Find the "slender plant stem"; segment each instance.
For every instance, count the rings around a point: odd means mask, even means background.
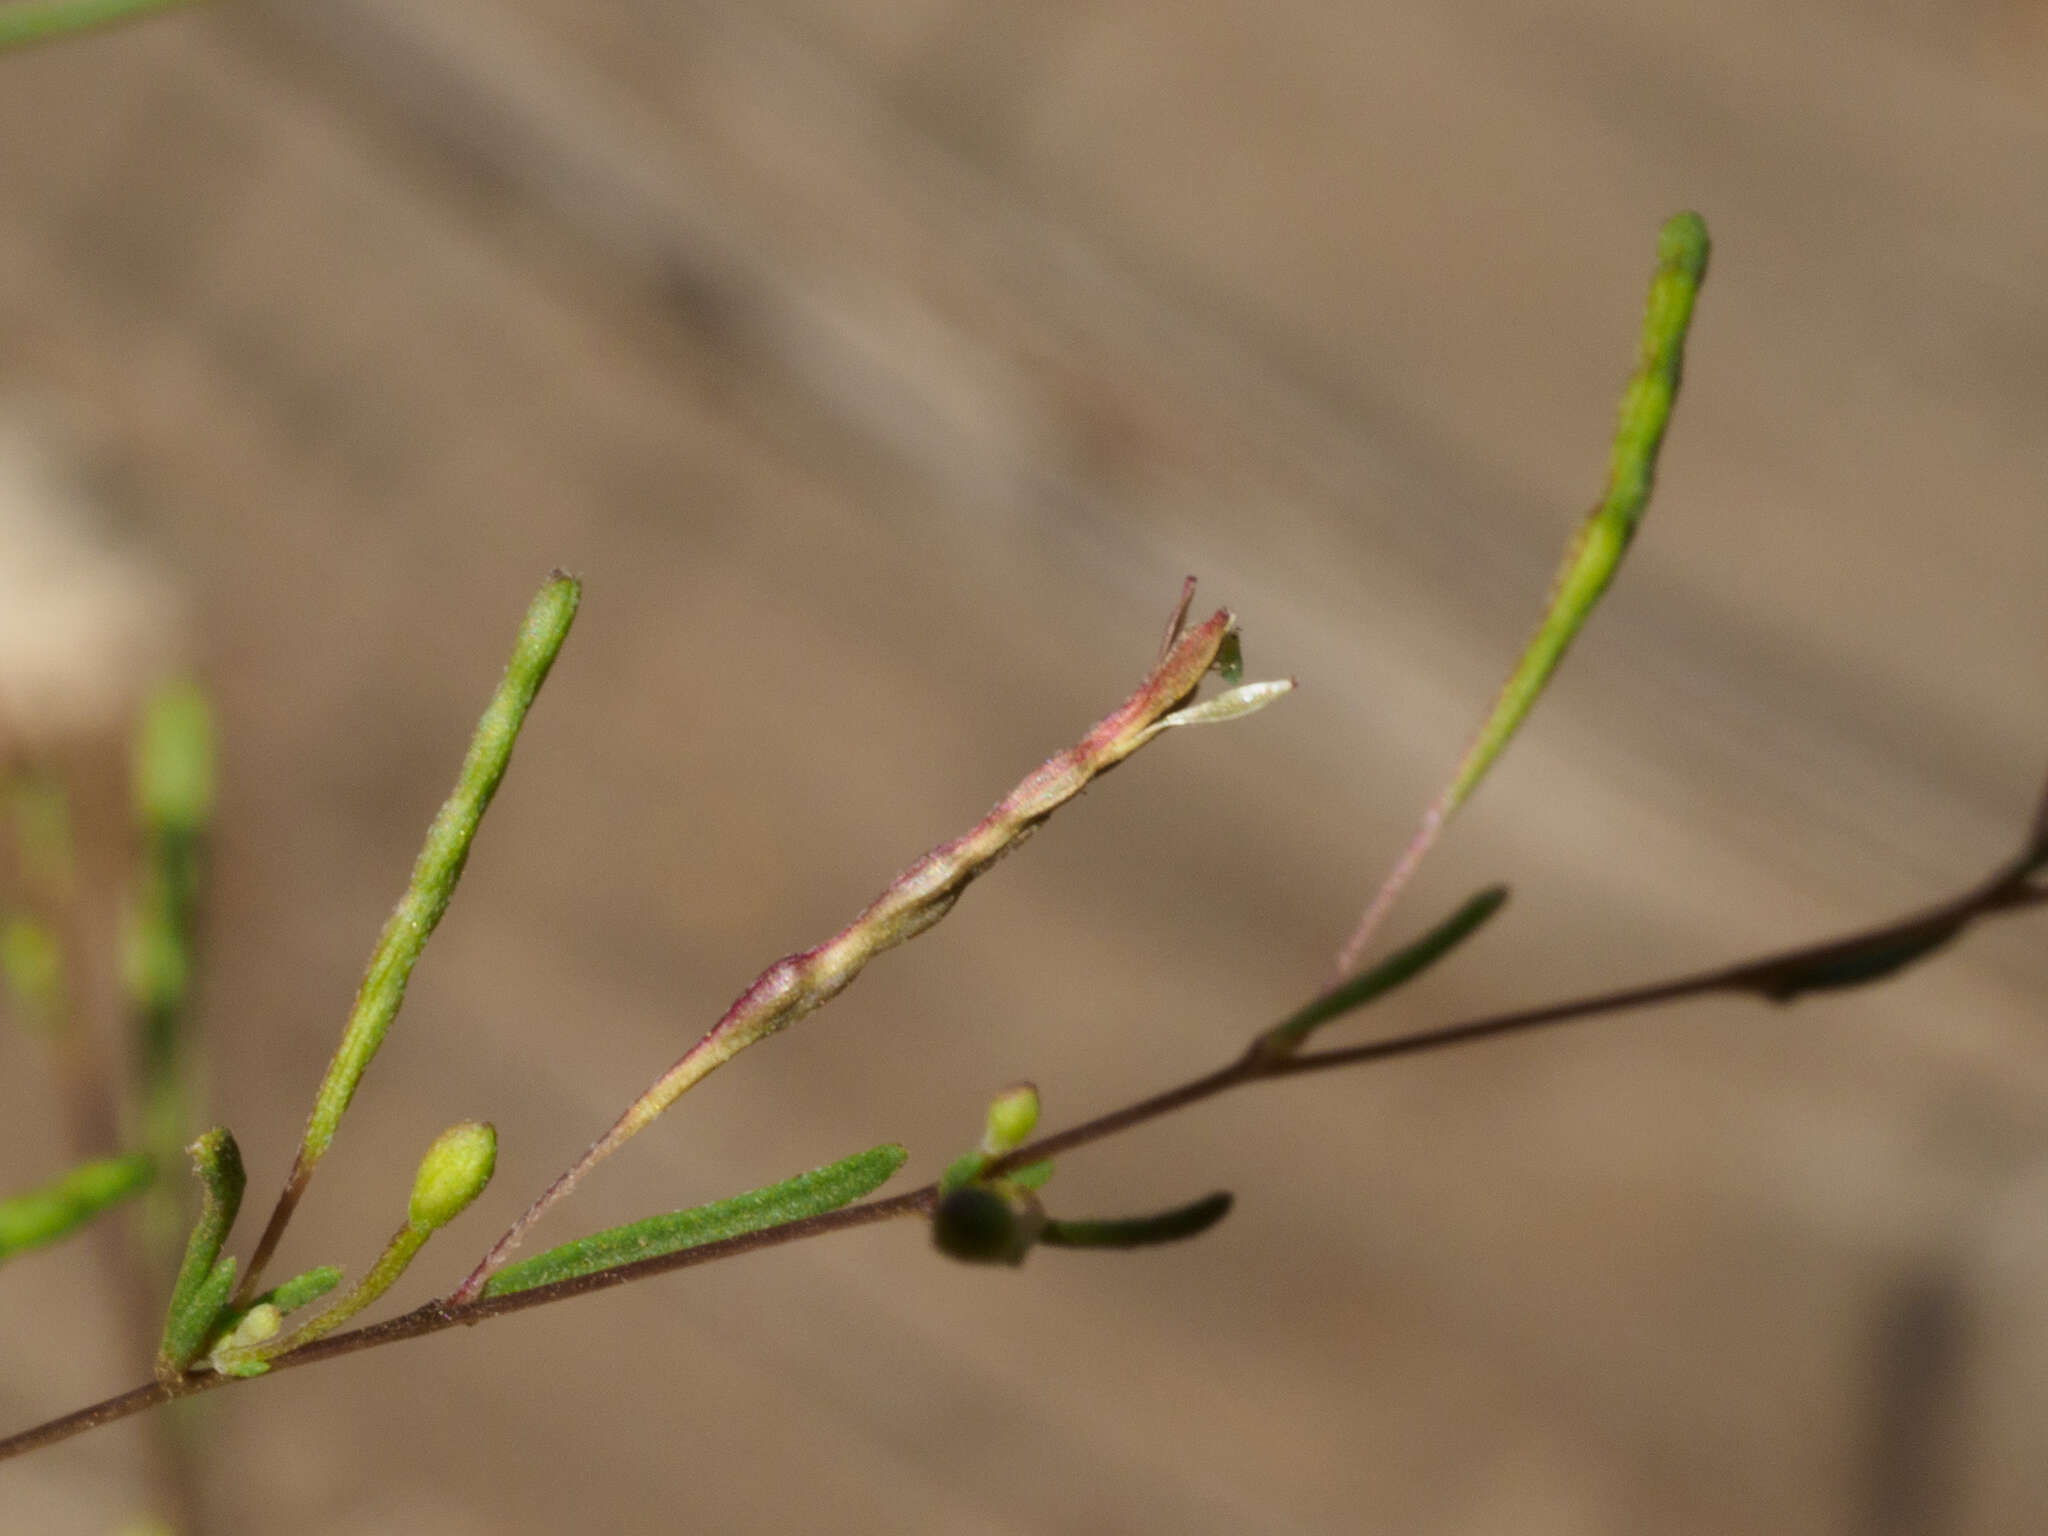
[[[1819,980],[1847,961],[1905,953],[1911,959],[1927,952],[1927,939],[1952,937],[1981,917],[2048,904],[2048,888],[2030,878],[2039,853],[2032,841],[2024,853],[1960,895],[1888,923],[1732,965],[1624,989],[1463,1021],[1357,1045],[1286,1056],[1265,1049],[1260,1036],[1233,1062],[1159,1093],[1017,1148],[985,1165],[990,1177],[1101,1141],[1248,1084],[1362,1065],[1715,993],[1745,993],[1778,1001],[1846,980]],[[272,1373],[463,1326],[748,1253],[881,1222],[930,1213],[942,1193],[936,1181],[919,1189],[522,1291],[474,1300],[439,1299],[381,1323],[327,1336],[271,1361]],[[1,1462],[183,1397],[217,1389],[236,1379],[206,1371],[148,1384],[0,1440]]]

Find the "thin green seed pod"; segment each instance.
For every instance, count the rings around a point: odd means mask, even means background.
[[[486,1297],[510,1294],[835,1210],[879,1188],[903,1166],[908,1154],[900,1144],[885,1144],[791,1179],[746,1194],[612,1228],[509,1265],[492,1275],[482,1291]]]
[[[373,953],[340,1044],[317,1095],[299,1156],[308,1174],[328,1148],[363,1075],[400,1010],[412,970],[453,895],[483,817],[502,780],[527,713],[567,637],[580,600],[580,583],[557,573],[530,604],[501,684],[479,723],[454,788],[431,824],[407,891],[391,915]]]
[[[1647,509],[1659,454],[1682,377],[1684,348],[1697,297],[1707,269],[1711,241],[1700,215],[1685,211],[1663,225],[1643,322],[1637,367],[1623,393],[1604,494],[1576,531],[1557,573],[1543,618],[1448,785],[1427,810],[1417,833],[1378,892],[1338,958],[1339,973],[1353,971],[1382,919],[1450,818],[1477,788],[1519,729],[1611,581]]]

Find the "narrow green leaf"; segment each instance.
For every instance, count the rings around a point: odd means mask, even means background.
[[[55,39],[69,34],[141,18],[153,12],[169,9],[190,0],[18,0],[0,5],[0,50]]]
[[[988,1155],[978,1150],[960,1156],[949,1163],[940,1176],[939,1187],[942,1194],[972,1183],[978,1179],[990,1160]]]
[[[321,1266],[293,1278],[258,1297],[256,1302],[275,1306],[281,1314],[288,1314],[311,1303],[335,1288],[344,1276],[342,1270],[335,1266]]]
[[[343,1278],[343,1271],[335,1266],[321,1266],[300,1275],[252,1298],[248,1303],[230,1308],[216,1321],[215,1335],[226,1335],[221,1344],[222,1349],[238,1349],[265,1342],[277,1332],[283,1317],[308,1305],[333,1290]],[[251,1319],[257,1320],[262,1326],[253,1325]]]
[[[1233,1206],[1233,1195],[1219,1191],[1183,1207],[1150,1216],[1119,1219],[1073,1221],[1047,1220],[1038,1240],[1045,1245],[1072,1248],[1133,1248],[1179,1241],[1195,1236],[1218,1224]]]
[[[1369,1003],[1419,976],[1478,930],[1504,907],[1510,895],[1507,886],[1491,886],[1476,893],[1436,927],[1375,965],[1328,990],[1267,1031],[1262,1039],[1267,1049],[1284,1053],[1296,1049],[1317,1027]]]
[[[181,1310],[174,1310],[168,1321],[159,1356],[159,1376],[181,1372],[198,1356],[224,1316],[233,1287],[236,1269],[236,1257],[228,1255],[222,1257],[189,1297]]]
[[[1035,1190],[1042,1188],[1051,1180],[1055,1171],[1054,1160],[1048,1159],[1021,1167],[1006,1175],[1007,1181],[1026,1189]]]
[[[566,639],[580,602],[580,583],[558,572],[531,602],[503,680],[478,725],[454,789],[434,819],[417,860],[409,888],[389,918],[368,965],[341,1042],[319,1090],[301,1148],[298,1173],[308,1174],[324,1155],[365,1072],[401,1008],[411,972],[452,897],[482,819],[503,778],[526,715]]]
[[[1878,981],[1906,968],[1948,945],[1966,924],[1955,921],[1920,932],[1860,944],[1805,958],[1798,965],[1783,967],[1758,986],[1758,990],[1774,1001],[1786,1003],[1807,992],[1849,988]]]
[[[220,1253],[239,1210],[247,1180],[234,1136],[224,1127],[214,1127],[194,1140],[187,1149],[202,1185],[202,1208],[190,1235],[168,1309],[158,1362],[160,1374],[175,1374],[187,1368],[202,1347],[228,1297],[213,1295],[212,1286],[220,1268]],[[233,1260],[225,1261],[231,1273]]]
[[[146,1155],[132,1155],[92,1161],[76,1167],[42,1188],[0,1200],[0,1263],[16,1253],[58,1241],[112,1207],[144,1190],[152,1180],[155,1165]]]
[[[877,1189],[899,1170],[909,1155],[901,1145],[885,1144],[794,1178],[735,1197],[615,1227],[506,1266],[493,1275],[483,1289],[486,1297],[509,1294],[833,1211]]]

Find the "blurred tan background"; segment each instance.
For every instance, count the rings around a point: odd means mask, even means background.
[[[1028,1074],[1060,1125],[1214,1064],[1313,986],[1532,623],[1559,546],[1597,487],[1659,219],[1696,205],[1718,242],[1656,508],[1626,572],[1530,730],[1412,890],[1398,934],[1495,877],[1519,900],[1466,955],[1347,1037],[1652,977],[1883,916],[1970,880],[2017,837],[2048,765],[2048,20],[2024,0],[1267,4],[779,0],[250,0],[0,61],[0,406],[9,484],[117,567],[133,602],[99,628],[110,667],[194,656],[217,687],[226,745],[204,986],[211,1103],[250,1157],[252,1224],[281,1176],[365,956],[537,583],[557,563],[587,578],[586,607],[401,1020],[302,1212],[283,1262],[368,1264],[426,1141],[453,1118],[493,1117],[504,1143],[497,1185],[408,1277],[407,1304],[455,1282],[476,1250],[770,959],[818,939],[1126,694],[1186,571],[1242,615],[1252,674],[1298,676],[1300,693],[1252,724],[1168,739],[1099,787],[828,1012],[723,1073],[595,1179],[552,1235],[724,1194],[895,1137],[923,1179],[973,1139],[989,1092]],[[2019,920],[1893,986],[1796,1008],[1702,1005],[1241,1095],[1065,1161],[1051,1194],[1068,1213],[1145,1208],[1231,1186],[1239,1209],[1199,1245],[1145,1256],[1038,1255],[1018,1274],[947,1266],[907,1226],[856,1233],[297,1373],[196,1404],[210,1531],[296,1533],[630,1531],[2033,1533],[2048,1527],[2048,951]],[[0,1287],[0,1413],[11,1430],[134,1382],[86,1244],[10,1266]],[[108,1532],[143,1508],[142,1433],[130,1424],[0,1471],[0,1531]],[[20,1037],[0,1038],[0,1183],[53,1166],[49,1079]],[[21,538],[0,553],[16,591],[46,590]]]

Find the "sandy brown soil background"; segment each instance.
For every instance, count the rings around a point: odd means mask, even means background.
[[[1448,3],[535,0],[251,0],[0,64],[0,390],[20,454],[51,454],[184,606],[183,642],[218,688],[226,747],[205,987],[212,1110],[240,1134],[258,1204],[279,1180],[366,953],[537,581],[557,563],[586,576],[586,607],[402,1019],[294,1228],[285,1263],[369,1262],[425,1142],[454,1118],[494,1118],[504,1155],[483,1207],[427,1251],[404,1294],[430,1295],[770,958],[818,939],[1131,687],[1185,571],[1242,615],[1253,672],[1297,675],[1299,694],[1253,724],[1167,740],[1098,788],[830,1011],[722,1074],[594,1180],[557,1235],[761,1183],[887,1137],[909,1143],[921,1179],[972,1138],[989,1091],[1029,1074],[1058,1125],[1206,1067],[1311,987],[1524,637],[1565,534],[1596,488],[1659,219],[1696,205],[1718,240],[1657,507],[1619,585],[1531,729],[1412,892],[1404,932],[1491,877],[1519,891],[1497,929],[1353,1035],[1690,968],[1915,905],[1974,877],[2018,832],[2048,764],[2048,21],[2033,0]],[[631,1531],[2030,1533],[2048,1529],[2048,951],[2039,922],[2007,924],[1895,986],[1796,1008],[1705,1005],[1241,1096],[1067,1161],[1053,1192],[1067,1211],[1140,1208],[1232,1186],[1239,1210],[1199,1246],[1142,1257],[1039,1255],[1018,1274],[945,1265],[909,1227],[862,1232],[299,1373],[194,1404],[212,1532]],[[19,1427],[135,1381],[86,1245],[0,1275],[0,1421]],[[108,1532],[142,1507],[141,1434],[129,1425],[0,1470],[0,1531]],[[59,1157],[37,1052],[0,1034],[0,1183],[23,1184]]]

